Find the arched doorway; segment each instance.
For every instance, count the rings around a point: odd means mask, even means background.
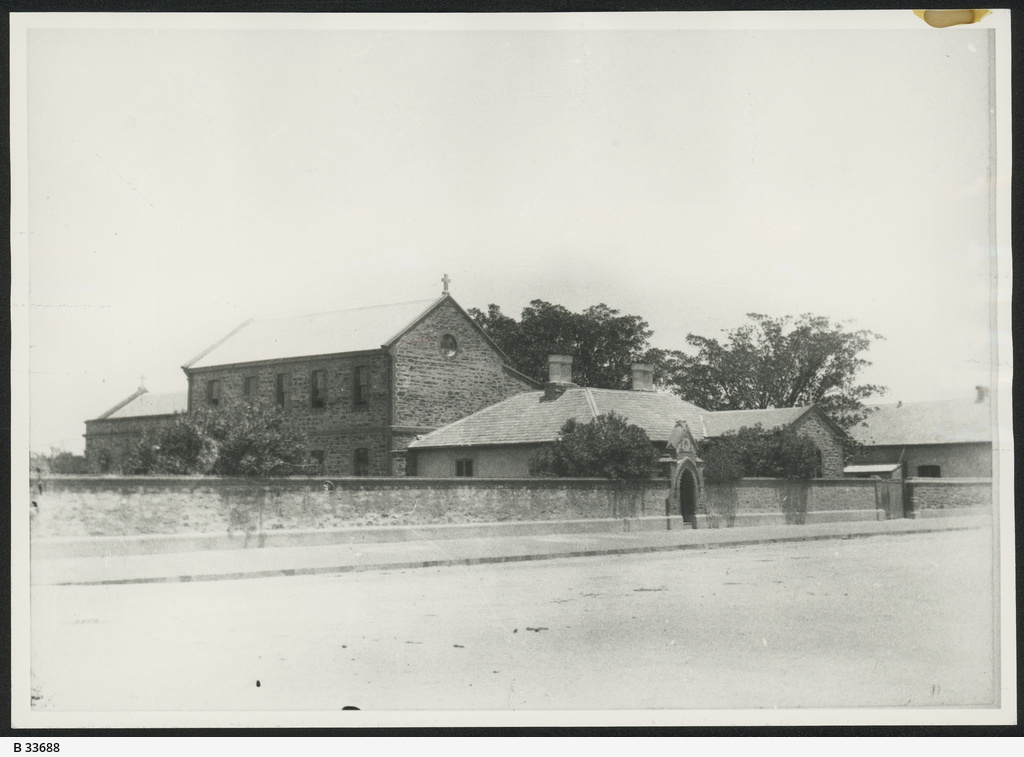
[[[680,513],[685,523],[696,526],[697,492],[697,483],[692,471],[688,469],[684,469],[680,475],[679,484],[679,491]]]

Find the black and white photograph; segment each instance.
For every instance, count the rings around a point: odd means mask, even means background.
[[[1014,725],[1016,714],[1010,230],[1010,11],[888,11],[728,13],[262,14],[11,13],[12,349],[12,723],[15,728],[319,728],[554,726]]]

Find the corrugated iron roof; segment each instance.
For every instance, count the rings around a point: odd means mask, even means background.
[[[875,473],[886,473],[894,471],[902,466],[900,463],[890,463],[888,464],[864,465],[849,465],[844,468],[844,474]]]
[[[863,444],[871,446],[882,446],[990,442],[992,438],[990,403],[986,400],[981,402],[966,399],[877,405],[864,422],[850,429],[851,436]]]
[[[196,368],[379,349],[426,313],[441,300],[435,299],[334,311],[325,313],[249,322],[233,332],[184,367]]]
[[[543,401],[544,392],[526,392],[507,399],[433,432],[410,444],[411,448],[459,447],[485,445],[544,443],[554,441],[566,420],[573,418],[585,423],[595,418],[594,407],[598,414],[606,414],[612,411],[645,430],[652,441],[668,441],[677,420],[687,421],[696,440],[703,438],[699,408],[672,395],[657,393],[599,389],[575,388],[567,390],[555,400]]]
[[[167,415],[186,412],[188,391],[169,393],[143,393],[105,417],[109,419],[129,418],[159,415]]]

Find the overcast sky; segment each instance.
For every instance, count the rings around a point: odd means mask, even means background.
[[[448,272],[454,297],[466,308],[498,304],[513,317],[534,297],[579,309],[601,302],[648,320],[656,347],[681,348],[688,332],[711,336],[744,323],[746,313],[825,315],[886,335],[867,356],[874,364],[863,379],[891,387],[886,399],[906,401],[969,397],[990,373],[990,30],[978,28],[875,30],[590,30],[563,23],[559,30],[30,29],[27,38],[28,229],[32,449],[82,449],[84,425],[144,383],[152,392],[185,389],[181,364],[245,320],[434,297]]]

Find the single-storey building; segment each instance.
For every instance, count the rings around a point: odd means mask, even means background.
[[[978,386],[975,399],[897,403],[874,406],[865,421],[849,430],[851,437],[863,446],[845,472],[849,476],[858,476],[864,466],[886,466],[899,468],[899,477],[944,478],[990,478],[992,474],[992,418],[988,389]]]
[[[525,391],[423,436],[408,445],[408,473],[425,477],[459,477],[520,478],[531,476],[531,463],[540,452],[556,441],[564,423],[571,418],[583,423],[612,412],[643,429],[662,456],[665,474],[672,479],[672,497],[686,499],[691,496],[695,506],[703,495],[703,464],[696,454],[696,445],[704,439],[759,425],[767,430],[789,426],[812,439],[820,452],[820,476],[842,477],[843,431],[816,407],[714,412],[707,411],[674,395],[655,391],[652,367],[641,363],[633,366],[631,391],[579,387],[571,381],[571,356],[552,356],[549,360],[549,380],[542,391]]]

